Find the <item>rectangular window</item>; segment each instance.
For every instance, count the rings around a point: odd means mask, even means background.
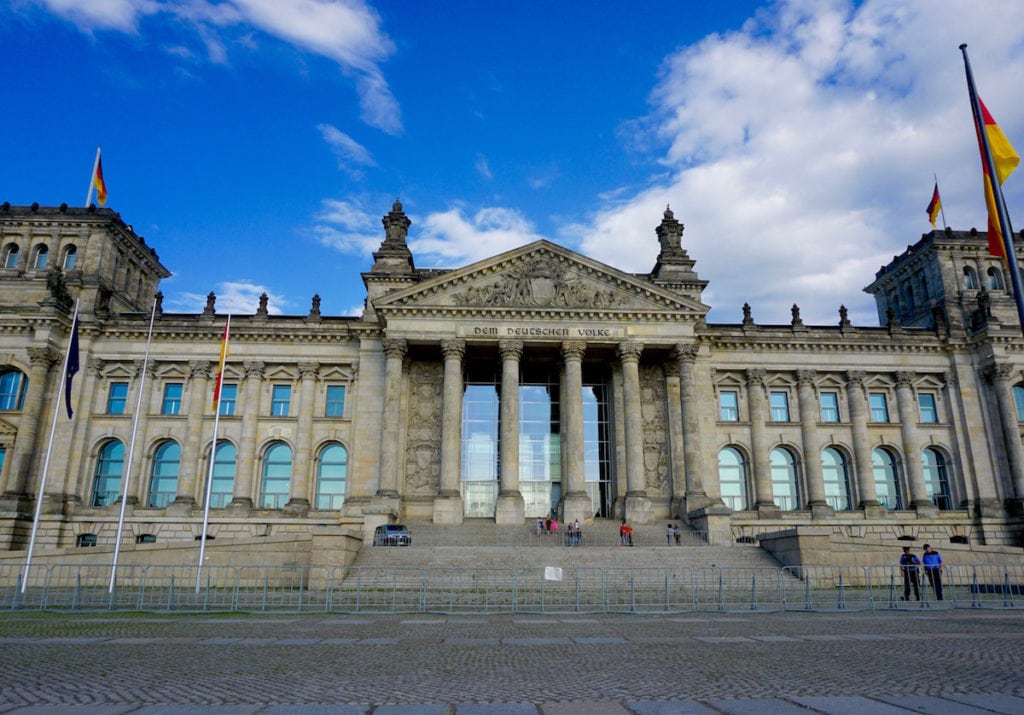
[[[335,385],[327,385],[326,399],[325,416],[340,418],[344,416],[345,393],[345,386]]]
[[[738,393],[734,391],[721,391],[719,394],[720,410],[720,421],[739,421],[738,400]]]
[[[276,416],[288,416],[290,407],[291,385],[273,385],[272,392],[271,415]]]
[[[790,422],[790,416],[788,402],[788,394],[785,392],[770,392],[771,420],[775,422]]]
[[[869,401],[871,417],[871,421],[877,423],[889,423],[889,414],[887,404],[886,393],[869,393]]]
[[[164,387],[163,401],[161,408],[161,414],[168,415],[176,415],[180,413],[183,387],[182,383],[166,383]]]
[[[920,418],[922,423],[939,423],[935,395],[930,393],[920,393],[918,397]]]
[[[231,416],[235,415],[238,388],[237,384],[221,384],[220,402],[219,405],[220,415],[225,416]]]
[[[124,414],[126,410],[126,403],[128,392],[128,383],[124,382],[114,382],[109,385],[107,408],[107,414],[116,415]]]
[[[824,392],[820,394],[821,416],[822,422],[829,423],[835,423],[840,422],[838,400],[838,395],[834,392]]]

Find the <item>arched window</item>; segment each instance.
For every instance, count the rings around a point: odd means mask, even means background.
[[[976,274],[973,268],[966,266],[963,269],[963,281],[965,290],[978,290],[978,282]]]
[[[48,254],[48,246],[42,245],[36,249],[35,259],[33,265],[34,269],[45,269],[47,264]]]
[[[213,470],[213,478],[210,493],[210,508],[224,508],[232,501],[236,469],[237,451],[234,445],[229,442],[218,442]]]
[[[882,506],[890,510],[899,510],[903,508],[903,503],[899,487],[898,474],[898,463],[895,455],[888,450],[881,448],[875,448],[872,453],[872,460],[873,470],[876,486],[877,499]]]
[[[922,462],[926,486],[932,502],[941,510],[947,510],[952,508],[948,479],[947,463],[943,455],[936,448],[928,447],[922,451]]]
[[[822,453],[823,478],[826,501],[835,511],[844,511],[851,509],[851,501],[847,462],[842,453],[831,447],[825,449]]]
[[[169,441],[163,443],[157,448],[153,461],[149,495],[147,503],[149,507],[158,508],[165,508],[176,496],[180,462],[181,447],[175,442]]]
[[[289,445],[282,442],[275,442],[265,452],[259,504],[260,508],[271,509],[279,509],[285,506],[289,496],[292,461],[292,451]]]
[[[720,493],[724,504],[735,511],[741,511],[748,508],[746,466],[743,456],[736,448],[726,447],[719,452],[718,459],[718,466]]]
[[[781,509],[785,511],[800,509],[800,496],[797,481],[797,468],[795,456],[786,448],[775,448],[770,454],[770,460],[773,496],[774,503]]]
[[[122,442],[114,440],[107,443],[101,448],[97,461],[95,474],[94,487],[91,503],[92,506],[107,506],[116,502],[120,494],[120,485],[124,462],[124,446]]]
[[[23,405],[28,383],[26,376],[18,370],[13,368],[0,372],[0,411],[20,411]]]
[[[63,263],[63,270],[68,271],[74,268],[77,258],[77,248],[74,244],[65,248]]]
[[[1018,384],[1013,387],[1013,394],[1015,402],[1018,421],[1024,422],[1024,385]]]
[[[315,503],[315,509],[333,510],[340,509],[344,501],[347,470],[347,451],[341,444],[332,444],[325,447],[320,453],[317,466],[317,487]]]
[[[1004,289],[1004,284],[1001,270],[994,266],[988,268],[987,272],[988,278],[988,287],[990,291],[1000,291]]]
[[[17,267],[17,265],[19,254],[19,247],[15,244],[9,244],[5,250],[4,261],[4,268],[13,269]]]

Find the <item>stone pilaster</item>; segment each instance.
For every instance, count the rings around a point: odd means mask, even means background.
[[[565,398],[562,407],[562,440],[566,472],[564,476],[563,519],[567,524],[578,518],[581,522],[593,516],[593,505],[585,490],[583,420],[582,407],[582,359],[586,350],[586,343],[579,341],[567,341],[562,343],[565,382],[563,394]]]
[[[750,416],[751,446],[752,454],[751,458],[753,482],[755,494],[754,505],[760,518],[778,518],[782,510],[774,503],[773,496],[767,427],[769,416],[767,405],[765,380],[766,372],[763,368],[747,369],[747,393]]]
[[[917,432],[918,419],[912,384],[913,372],[897,372],[896,377],[896,389],[897,405],[903,449],[912,507],[922,516],[937,517],[937,509],[931,500],[924,478],[921,450]]]
[[[310,508],[310,490],[313,420],[316,386],[320,365],[316,362],[301,362],[297,364],[300,374],[300,383],[296,443],[292,477],[290,488],[289,501],[283,509],[284,515],[302,517],[307,515]]]
[[[497,524],[521,524],[525,519],[525,506],[519,483],[519,370],[523,349],[523,342],[514,340],[504,340],[499,342],[499,351],[502,363],[500,413],[499,463],[500,471],[500,489],[496,507],[495,520]]]
[[[1020,430],[1011,383],[1014,371],[1010,365],[1001,364],[990,366],[985,372],[985,376],[991,384],[995,394],[1010,475],[1014,493],[1011,499],[1017,506],[1024,502],[1024,446],[1021,441]],[[1016,507],[1015,512],[1022,511]]]
[[[682,414],[680,400],[679,364],[674,360],[669,360],[662,363],[665,376],[666,410],[670,446],[672,495],[673,503],[672,514],[682,517],[679,509],[685,505],[685,467],[683,437]]]
[[[252,483],[255,467],[256,436],[257,424],[260,408],[260,396],[265,364],[261,361],[244,362],[243,368],[245,375],[244,390],[239,407],[243,415],[236,473],[232,501],[225,511],[233,516],[246,516],[253,507],[252,490]]]
[[[825,496],[822,464],[817,427],[819,412],[814,386],[815,372],[811,370],[797,370],[798,395],[801,423],[801,432],[807,493],[807,505],[811,510],[812,518],[832,517],[835,511],[827,503]]]
[[[680,399],[683,422],[684,442],[684,457],[686,480],[686,506],[682,511],[686,514],[714,504],[716,500],[708,497],[705,491],[701,469],[701,426],[695,372],[695,365],[699,350],[699,346],[692,344],[678,344],[674,350],[680,372]]]
[[[45,394],[49,394],[48,386],[51,370],[58,362],[58,355],[48,347],[29,347],[28,351],[30,363],[28,383],[8,474],[9,482],[0,499],[0,510],[29,514],[32,510],[31,479],[31,474],[39,452],[38,437],[43,417],[43,399]]]
[[[149,476],[142,471],[145,463],[145,446],[149,444],[148,434],[149,424],[148,416],[157,374],[157,366],[155,362],[135,361],[136,371],[139,376],[142,400],[136,433],[134,440],[129,440],[125,461],[125,471],[120,491],[125,497],[128,505],[145,504],[147,500],[147,491],[149,484]]]
[[[384,406],[381,435],[380,481],[376,496],[391,498],[398,498],[399,456],[399,435],[401,392],[404,370],[404,361],[408,346],[407,341],[403,339],[384,339],[383,346],[385,357],[385,379]]]
[[[462,408],[464,388],[463,365],[466,343],[461,339],[442,340],[441,346],[444,362],[444,376],[442,398],[440,468],[440,490],[434,501],[433,522],[441,524],[461,524],[464,516],[464,506],[460,491],[461,469],[461,438]]]
[[[884,511],[877,498],[877,487],[874,474],[874,469],[868,433],[868,407],[864,383],[865,373],[861,371],[850,371],[846,373],[847,381],[846,389],[853,444],[854,467],[859,498],[859,508],[864,509],[867,516],[878,516]]]
[[[200,463],[200,445],[202,440],[203,418],[208,392],[208,385],[212,362],[196,360],[189,363],[188,406],[186,434],[181,456],[179,477],[175,499],[168,507],[168,514],[187,515],[197,503],[195,495],[197,483],[203,484],[206,480],[199,477]]]

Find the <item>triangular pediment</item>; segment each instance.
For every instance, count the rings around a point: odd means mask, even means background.
[[[378,298],[373,302],[377,312],[384,316],[425,311],[446,313],[501,314],[522,312],[584,315],[677,313],[689,315],[693,318],[703,317],[710,309],[701,303],[547,241],[541,240],[461,268],[432,276],[415,285]]]

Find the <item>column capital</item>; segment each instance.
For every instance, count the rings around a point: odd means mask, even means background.
[[[33,368],[38,367],[49,368],[57,363],[58,357],[56,353],[48,347],[29,347],[27,350],[30,362]]]
[[[674,346],[673,351],[674,357],[679,361],[692,363],[697,359],[699,352],[699,345],[695,344],[685,344],[681,343]]]
[[[211,361],[207,360],[195,360],[189,362],[189,379],[200,378],[208,379],[210,377],[212,365]]]
[[[246,378],[262,378],[266,364],[262,361],[248,361],[243,364],[243,368]]]
[[[390,358],[395,357],[400,358],[404,358],[408,348],[408,340],[399,338],[386,338],[382,340],[382,347],[386,357]]]
[[[442,352],[445,359],[456,359],[460,361],[463,359],[466,348],[466,341],[463,339],[447,339],[440,342]]]
[[[86,368],[89,373],[93,375],[99,375],[105,366],[107,361],[106,360],[91,355],[87,357],[86,364]]]
[[[863,388],[866,377],[866,372],[864,371],[852,370],[854,371],[846,371],[846,377],[847,385],[854,388]]]
[[[816,371],[806,369],[796,370],[797,381],[799,385],[805,385],[813,387],[816,375]]]
[[[1003,363],[999,364],[995,363],[991,363],[983,369],[983,376],[991,383],[1009,381],[1015,372],[1014,368],[1010,365]]]
[[[766,370],[761,368],[754,368],[746,370],[746,378],[748,386],[759,386],[763,387],[765,384]]]
[[[512,359],[517,361],[521,359],[524,348],[523,342],[518,340],[501,340],[498,344],[499,353],[502,359]]]
[[[307,362],[299,362],[297,365],[300,375],[300,379],[313,378],[315,379],[318,375],[320,364],[315,361],[311,361]]]
[[[561,350],[563,357],[566,362],[573,361],[577,362],[581,361],[586,351],[586,343],[582,341],[564,341],[561,345]]]
[[[915,373],[908,371],[899,371],[895,373],[895,378],[897,387],[913,388],[913,381]]]
[[[624,341],[617,344],[617,353],[622,363],[634,362],[638,362],[644,347],[643,343],[636,341]]]

